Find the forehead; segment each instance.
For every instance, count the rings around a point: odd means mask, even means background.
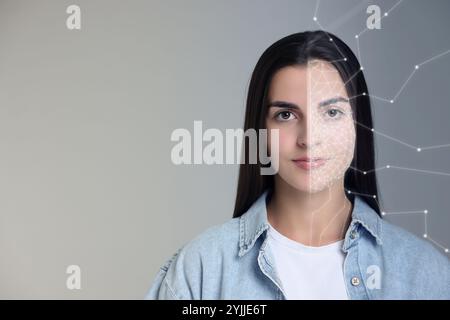
[[[275,73],[270,84],[269,91],[269,97],[272,99],[286,99],[299,100],[306,99],[308,96],[313,97],[325,98],[331,95],[339,94],[345,96],[346,94],[344,84],[337,69],[331,64],[322,60],[313,60],[304,65],[299,65],[283,67]]]

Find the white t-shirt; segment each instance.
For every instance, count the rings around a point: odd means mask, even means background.
[[[291,300],[312,299],[335,299],[337,300],[348,299],[344,281],[343,266],[345,254],[341,249],[344,240],[341,240],[324,246],[316,247],[307,246],[288,238],[271,226],[268,230],[268,245],[275,260],[275,266],[287,299]]]

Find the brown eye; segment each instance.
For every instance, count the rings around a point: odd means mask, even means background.
[[[278,113],[277,112],[276,117],[275,115],[276,120],[283,121],[288,121],[294,116],[292,112],[288,111],[282,111]]]

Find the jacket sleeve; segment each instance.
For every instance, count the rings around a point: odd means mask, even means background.
[[[184,249],[185,245],[176,251],[164,264],[159,270],[156,276],[151,284],[150,288],[145,297],[146,300],[181,300],[192,299],[191,295],[189,294],[191,290],[188,289],[188,284],[184,276],[186,274],[181,270],[185,269],[185,264],[184,257],[185,256]]]
[[[155,278],[152,283],[150,288],[145,297],[146,300],[176,300],[180,299],[176,295],[172,288],[168,284],[165,278],[167,273],[161,268],[158,272]]]

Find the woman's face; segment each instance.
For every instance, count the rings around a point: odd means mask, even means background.
[[[330,187],[337,181],[341,181],[353,158],[356,135],[352,112],[344,84],[337,70],[330,63],[320,60],[311,60],[307,65],[285,67],[277,71],[272,79],[269,90],[269,108],[266,120],[267,129],[279,129],[279,166],[278,177],[293,187],[301,191],[312,193],[318,192]],[[323,160],[309,162],[297,160],[304,157],[313,159],[318,158]],[[269,152],[271,138],[269,141]]]

